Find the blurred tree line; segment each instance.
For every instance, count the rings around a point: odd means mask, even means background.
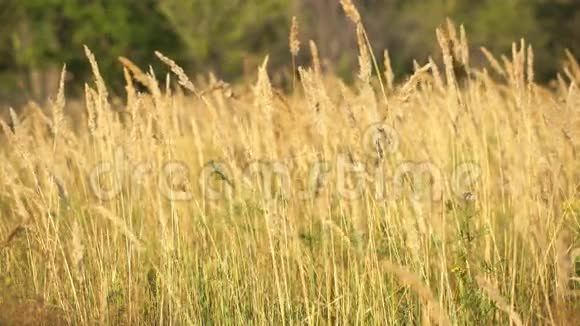
[[[287,48],[290,16],[297,15],[301,24],[302,45],[311,38],[317,42],[322,56],[328,60],[327,69],[333,69],[347,79],[356,62],[355,39],[352,27],[341,12],[338,0],[47,0],[0,0],[0,102],[31,98],[42,99],[54,91],[61,65],[66,62],[73,84],[80,88],[90,72],[82,50],[82,44],[88,45],[97,56],[101,70],[114,91],[123,91],[122,71],[117,61],[118,56],[126,56],[146,70],[151,64],[160,76],[163,70],[154,57],[153,50],[160,50],[185,67],[190,75],[214,70],[220,77],[231,80],[241,76],[256,65],[265,54],[269,53],[271,70],[287,71],[290,58]],[[429,54],[437,53],[434,29],[450,16],[458,23],[464,23],[473,49],[483,45],[497,53],[509,53],[512,42],[524,37],[534,46],[539,77],[546,79],[558,70],[564,47],[576,54],[580,54],[580,0],[355,0],[371,37],[374,49],[379,57],[385,47],[390,50],[395,70],[400,75],[411,70],[413,58],[423,63]],[[300,61],[306,62],[309,53],[303,49]]]

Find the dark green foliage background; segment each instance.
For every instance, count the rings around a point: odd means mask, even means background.
[[[80,81],[72,84],[81,89],[89,71],[82,49],[84,43],[97,55],[102,72],[114,91],[122,92],[121,68],[115,59],[123,54],[145,69],[151,64],[160,75],[162,70],[153,55],[154,50],[160,50],[184,66],[190,75],[214,70],[222,78],[233,80],[243,75],[245,62],[257,62],[269,52],[271,69],[276,71],[288,66],[287,35],[291,15],[298,15],[301,24],[303,45],[310,39],[317,41],[323,57],[330,61],[328,67],[348,79],[356,62],[355,44],[351,26],[342,14],[337,0],[67,0],[0,0],[0,103],[34,97],[30,90],[31,73],[67,64],[71,79]],[[560,65],[564,48],[569,48],[577,57],[580,52],[580,1],[570,0],[361,0],[355,1],[363,16],[378,56],[385,47],[390,49],[395,71],[400,74],[410,71],[413,59],[423,62],[431,52],[436,54],[435,29],[448,16],[465,25],[473,48],[484,45],[496,53],[510,53],[511,42],[525,37],[535,48],[539,79],[553,78]],[[307,51],[302,51],[301,62],[307,61]],[[474,64],[479,60],[474,54]]]

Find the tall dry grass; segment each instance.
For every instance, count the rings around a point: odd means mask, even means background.
[[[360,69],[354,86],[324,72],[315,43],[311,43],[314,67],[298,67],[295,91],[287,96],[271,84],[265,59],[252,85],[230,85],[212,76],[191,81],[179,65],[159,52],[155,53],[174,75],[142,70],[124,57],[127,97],[123,105],[111,98],[100,74],[97,59],[85,49],[96,80],[86,84],[82,113],[65,103],[65,68],[52,105],[42,109],[33,103],[1,124],[4,133],[0,174],[0,324],[40,323],[105,324],[202,324],[210,321],[221,324],[566,324],[578,320],[578,251],[580,236],[580,161],[577,157],[580,143],[580,68],[571,53],[557,82],[549,87],[534,83],[533,50],[523,42],[515,44],[511,55],[497,59],[483,48],[492,69],[471,67],[465,29],[450,22],[437,31],[444,67],[432,60],[416,64],[415,74],[397,83],[386,51],[384,70],[379,70],[356,7],[347,0],[340,2],[357,29]],[[292,58],[299,52],[298,24],[294,20],[290,44]],[[142,84],[147,91],[139,92],[134,83]]]

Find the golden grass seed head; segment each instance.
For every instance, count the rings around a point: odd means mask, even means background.
[[[361,23],[361,17],[359,12],[355,5],[353,4],[352,0],[340,0],[340,3],[346,15],[353,23],[357,25]]]
[[[313,40],[309,40],[309,45],[311,53],[314,70],[317,76],[320,77],[322,72],[321,63],[318,48],[316,44]]]
[[[296,16],[292,16],[292,23],[289,38],[289,46],[291,54],[295,57],[297,56],[300,50],[299,31],[299,25]]]

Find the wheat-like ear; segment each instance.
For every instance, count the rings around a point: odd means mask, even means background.
[[[145,73],[134,63],[129,59],[125,57],[121,56],[117,58],[119,59],[118,60],[123,66],[125,68],[130,72],[137,81],[149,89],[150,89],[149,79],[147,77],[146,73]]]
[[[259,68],[258,75],[258,80],[254,89],[256,99],[261,107],[265,110],[267,114],[270,114],[273,109],[273,103],[274,95],[271,84],[269,76],[268,77],[267,67],[269,59],[269,56],[266,56],[262,64]]]
[[[357,41],[359,49],[359,54],[358,58],[359,66],[359,79],[365,84],[369,84],[372,72],[372,65],[368,47],[365,40],[364,30],[362,25],[358,24],[356,27]]]
[[[9,114],[11,119],[13,131],[14,134],[18,136],[21,133],[19,132],[21,124],[20,119],[15,111],[11,106],[9,109]]]
[[[460,48],[461,57],[462,64],[466,67],[470,66],[469,65],[469,60],[470,56],[468,42],[467,34],[464,26],[463,23],[460,27]]]
[[[533,50],[532,45],[528,45],[527,54],[527,76],[528,88],[530,92],[531,92],[534,81],[535,76],[534,71],[534,54]]]
[[[155,55],[164,63],[165,63],[178,78],[179,84],[185,88],[197,94],[197,90],[184,71],[176,62],[162,54],[161,52],[155,50]]]
[[[459,45],[460,47],[460,42],[457,35],[457,30],[454,22],[451,18],[447,17],[446,20],[447,30],[447,34],[453,46],[454,54],[457,54],[457,57],[460,56],[458,55],[460,50]]]
[[[384,83],[382,77],[378,62],[373,52],[371,44],[362,22],[360,14],[358,10],[351,0],[340,0],[340,3],[346,16],[355,24],[357,33],[357,42],[359,45],[359,65],[361,69],[359,73],[359,78],[364,82],[370,81],[370,71],[374,68],[383,96],[385,103],[388,103],[388,100]],[[367,60],[369,63],[369,69],[362,67],[366,65]],[[365,46],[361,46],[361,44],[365,44]]]
[[[440,91],[444,91],[445,87],[438,67],[434,60],[430,56],[429,58],[429,63],[431,68],[432,76],[434,80],[436,86]]]
[[[340,3],[347,17],[356,25],[360,24],[361,22],[361,17],[359,12],[355,5],[353,4],[352,0],[340,0]]]
[[[161,52],[155,50],[155,55],[164,63],[169,66],[172,72],[178,77],[178,81],[180,85],[194,93],[198,98],[202,100],[206,107],[211,107],[210,103],[206,99],[197,89],[185,73],[182,67],[179,66],[176,62],[162,54]]]
[[[298,54],[300,50],[299,31],[299,25],[296,16],[293,16],[292,19],[291,27],[289,37],[289,46],[292,56],[296,57]]]
[[[436,31],[437,39],[440,47],[442,51],[446,74],[447,81],[447,85],[448,89],[454,98],[456,94],[456,82],[455,75],[453,67],[453,58],[450,46],[450,37],[442,30],[438,28]]]
[[[299,31],[299,25],[296,16],[293,16],[291,26],[289,37],[289,47],[292,57],[292,85],[293,91],[296,87],[296,58],[298,55],[300,50]]]
[[[317,49],[316,43],[312,40],[310,40],[309,44],[312,58],[313,66],[315,72],[317,77],[320,78],[321,76],[321,65],[318,48]]]
[[[485,47],[481,47],[480,49],[492,67],[496,72],[502,76],[506,77],[507,76],[506,72],[502,66],[499,62],[489,50]]]
[[[390,56],[389,51],[385,49],[384,52],[384,63],[383,61],[385,71],[384,72],[385,79],[386,81],[386,85],[388,90],[393,90],[394,84],[394,77],[395,79],[394,73],[392,69],[392,65]]]
[[[85,83],[85,105],[87,112],[87,125],[89,129],[90,134],[95,137],[97,136],[97,130],[96,126],[97,126],[96,122],[97,120],[96,116],[95,99],[96,96],[94,91],[89,85]]]
[[[104,102],[108,97],[108,92],[103,78],[100,72],[99,67],[94,55],[86,45],[84,45],[84,50],[87,57],[91,66],[96,81],[97,89],[99,96]]]
[[[64,89],[64,85],[66,74],[66,65],[64,65],[61,74],[60,78],[58,91],[55,100],[51,103],[52,113],[52,130],[55,137],[56,138],[61,125],[64,119],[64,108],[66,104],[65,99]]]
[[[424,79],[424,74],[432,68],[431,63],[427,63],[426,65],[422,67],[415,61],[416,69],[415,67],[415,72],[401,88],[401,92],[399,96],[404,103],[412,94],[416,89],[416,87],[421,80]]]

